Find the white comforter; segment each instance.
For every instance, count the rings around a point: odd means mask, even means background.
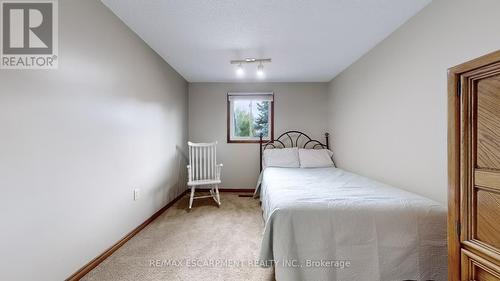
[[[261,199],[266,224],[261,249],[261,264],[265,261],[275,261],[276,281],[291,281],[295,280],[314,281],[376,281],[427,280],[446,281],[447,277],[446,209],[435,201],[335,168],[302,169],[298,168],[266,168],[262,174]]]

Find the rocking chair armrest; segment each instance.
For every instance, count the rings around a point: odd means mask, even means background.
[[[188,178],[188,181],[190,181],[192,177],[191,174],[191,165],[188,165],[186,166],[188,171],[188,176],[187,174]]]

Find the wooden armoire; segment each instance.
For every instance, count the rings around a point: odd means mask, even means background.
[[[449,69],[448,74],[448,109],[449,113],[448,130],[448,169],[449,185],[448,202],[449,206],[448,225],[449,260],[449,281],[487,281],[500,280],[500,50]]]

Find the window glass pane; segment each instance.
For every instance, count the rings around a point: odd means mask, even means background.
[[[233,100],[233,128],[232,136],[239,138],[258,138],[261,132],[264,138],[269,137],[270,126],[269,122],[270,118],[270,102],[261,100]]]
[[[255,136],[259,136],[261,132],[266,139],[269,135],[269,123],[270,113],[269,115],[270,102],[268,101],[259,101],[261,102],[256,102],[256,108],[257,110],[255,116],[253,125],[255,134]]]

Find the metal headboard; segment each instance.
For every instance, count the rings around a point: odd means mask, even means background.
[[[285,132],[275,139],[264,142],[263,139],[263,135],[261,134],[259,139],[260,155],[260,169],[262,172],[262,162],[263,150],[271,148],[289,148],[293,147],[315,149],[330,149],[329,140],[329,133],[325,133],[325,143],[321,143],[320,141],[312,139],[306,134],[302,132],[293,130]]]

